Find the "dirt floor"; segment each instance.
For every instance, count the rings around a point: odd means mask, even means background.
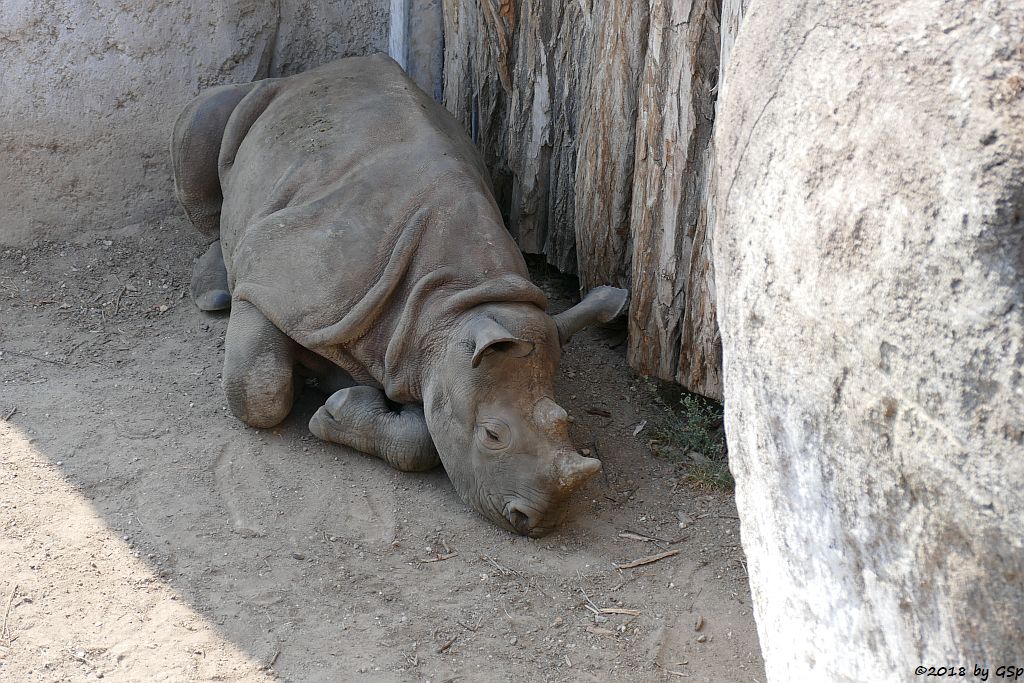
[[[181,217],[159,223],[0,252],[0,681],[206,681],[654,681],[684,678],[708,682],[764,681],[732,496],[689,487],[680,468],[650,453],[650,425],[665,417],[652,385],[625,370],[623,346],[606,331],[588,331],[574,339],[563,360],[558,399],[574,418],[574,441],[602,459],[605,472],[579,493],[562,530],[538,541],[513,536],[486,521],[459,501],[442,470],[420,475],[392,471],[382,462],[312,438],[305,425],[324,397],[307,387],[285,425],[264,432],[246,427],[227,412],[219,380],[227,318],[198,313],[187,296],[192,257],[201,250],[200,240]],[[631,569],[616,565],[670,551],[676,554]],[[553,280],[542,283],[554,295],[561,291]]]

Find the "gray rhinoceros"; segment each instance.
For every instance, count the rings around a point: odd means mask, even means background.
[[[314,435],[380,457],[399,470],[416,471],[443,465],[461,498],[492,521],[521,534],[540,535],[558,524],[567,497],[600,469],[600,461],[579,455],[569,441],[567,413],[551,398],[562,343],[583,326],[615,317],[625,305],[626,291],[609,287],[597,288],[573,309],[552,317],[545,313],[546,296],[529,281],[524,259],[504,226],[480,156],[456,121],[418,88],[391,59],[381,55],[340,60],[295,76],[208,89],[185,108],[175,124],[172,151],[176,195],[196,228],[219,240],[196,262],[192,297],[204,311],[231,307],[222,380],[231,411],[250,426],[270,427],[285,419],[293,404],[293,371],[312,373],[331,396],[309,421]]]

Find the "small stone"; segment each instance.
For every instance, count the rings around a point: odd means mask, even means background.
[[[301,561],[306,559],[304,554],[296,552],[294,552],[290,555],[296,560],[297,560]]]
[[[590,448],[584,448],[580,451],[582,455],[586,456],[590,456],[592,452]]]
[[[695,622],[694,630],[700,632],[704,626],[704,619],[702,615],[698,615]]]
[[[699,643],[703,643],[707,641],[707,636],[703,634],[702,634],[697,637],[696,641]]]
[[[516,636],[512,636],[510,639],[510,645],[514,646],[517,644],[518,640]]]

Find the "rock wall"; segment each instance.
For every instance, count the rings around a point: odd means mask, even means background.
[[[789,0],[753,3],[733,52],[721,95],[716,143],[720,164],[714,258],[724,354],[726,427],[761,642],[770,681],[915,681],[917,666],[989,667],[1019,663],[1024,647],[1024,222],[1024,1],[920,0],[860,2]]]
[[[106,227],[118,227],[175,211],[167,148],[171,126],[180,108],[204,86],[293,73],[336,57],[387,50],[388,0],[215,0],[211,2],[179,0],[127,3],[104,0],[86,3],[69,0],[5,0],[0,15],[0,62],[3,66],[0,99],[0,242],[9,243]]]

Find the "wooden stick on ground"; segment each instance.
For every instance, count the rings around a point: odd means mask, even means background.
[[[0,628],[0,636],[5,636],[9,647],[11,644],[11,638],[8,629],[8,621],[14,599],[18,589],[18,585],[16,583],[12,588],[8,599],[3,621],[2,628]]]
[[[446,643],[436,650],[437,654],[442,654],[448,650],[457,640],[458,636],[457,635],[448,641]]]
[[[661,553],[640,558],[625,564],[617,564],[614,566],[618,569],[623,569],[632,568],[656,562],[675,555],[681,552],[681,549],[675,549]]]
[[[458,556],[457,552],[442,555],[437,553],[434,557],[418,560],[422,563],[430,563],[442,561],[447,560],[453,557]]]

